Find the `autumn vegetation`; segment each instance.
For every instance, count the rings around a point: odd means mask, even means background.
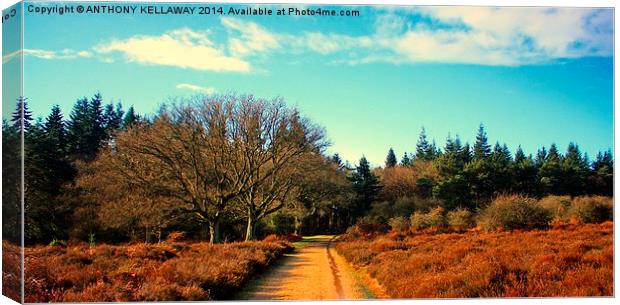
[[[369,240],[351,239],[337,244],[336,249],[351,262],[364,269],[382,285],[392,298],[459,298],[482,297],[554,297],[577,296],[613,296],[613,223],[605,222],[600,224],[569,225],[545,230],[489,232],[474,231],[462,233],[435,233],[385,234]]]
[[[513,156],[506,144],[490,145],[484,125],[479,125],[474,144],[462,143],[459,137],[448,136],[442,149],[421,130],[413,152],[405,152],[400,160],[390,148],[383,166],[372,166],[364,156],[354,165],[327,151],[329,143],[326,131],[280,98],[269,99],[233,94],[171,99],[154,113],[139,115],[133,106],[125,110],[121,104],[105,104],[98,93],[91,98],[78,98],[67,119],[56,105],[46,118],[33,119],[26,100],[20,97],[11,121],[3,120],[3,241],[5,266],[18,262],[12,254],[23,237],[26,248],[26,301],[199,300],[223,299],[288,249],[279,236],[347,233],[338,248],[349,260],[368,269],[395,297],[605,295],[614,288],[609,277],[613,214],[613,159],[611,151],[599,152],[592,160],[571,142],[563,154],[555,143],[527,155],[519,145]],[[3,271],[6,291],[20,288],[8,282],[19,277],[19,266]],[[568,277],[590,278],[591,286],[579,290]],[[24,190],[25,232],[21,233],[21,186]],[[406,268],[395,269],[399,262],[407,261]],[[23,156],[24,185],[20,185]],[[180,241],[173,232],[184,232]],[[509,262],[512,250],[518,259]]]
[[[84,243],[65,246],[40,246],[26,248],[25,275],[26,287],[25,302],[76,302],[151,301],[205,300],[219,300],[231,298],[253,275],[270,265],[278,258],[293,248],[285,240],[241,242],[214,245],[203,242],[189,243],[170,240],[155,244],[99,245],[94,246]]]

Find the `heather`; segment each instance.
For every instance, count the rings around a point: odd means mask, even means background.
[[[287,241],[269,241],[237,242],[216,245],[203,242],[192,243],[175,241],[152,244],[99,245],[92,247],[84,243],[66,246],[40,246],[26,248],[25,261],[26,274],[25,297],[26,302],[88,302],[143,301],[220,300],[229,298],[234,294],[253,276],[271,264],[285,253],[292,249]]]
[[[377,279],[392,298],[452,298],[475,297],[548,297],[571,296],[613,296],[613,222],[605,222],[600,224],[575,224],[547,230],[511,231],[471,231],[463,233],[436,233],[422,232],[405,235],[392,232],[369,240],[351,239],[338,243],[336,248],[349,262],[366,269],[371,276]]]

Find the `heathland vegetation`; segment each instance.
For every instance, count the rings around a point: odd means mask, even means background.
[[[556,144],[541,148],[532,156],[518,147],[513,156],[506,144],[490,145],[484,126],[480,125],[474,143],[462,143],[459,137],[448,136],[443,149],[428,139],[423,127],[413,150],[399,159],[390,148],[384,166],[373,168],[364,156],[354,166],[325,151],[329,144],[325,131],[281,99],[265,99],[243,95],[214,95],[172,100],[155,113],[139,115],[133,107],[124,110],[122,104],[104,104],[101,94],[77,100],[67,119],[57,105],[46,118],[33,118],[26,100],[20,97],[12,119],[3,121],[3,237],[5,249],[20,242],[21,139],[24,143],[24,170],[26,269],[31,284],[26,289],[32,301],[64,300],[68,301],[212,299],[222,298],[287,248],[285,244],[249,242],[269,235],[343,233],[348,241],[337,247],[350,261],[367,267],[394,297],[418,296],[607,295],[610,291],[612,226],[603,222],[613,220],[613,159],[611,151],[599,152],[592,161],[577,145],[571,142],[562,154]],[[588,287],[581,290],[566,281],[577,274],[579,279],[592,275]],[[197,259],[210,261],[206,270],[184,269]],[[183,232],[184,242],[169,242],[173,232]],[[130,265],[137,252],[143,267]],[[59,272],[76,279],[57,278]],[[475,261],[486,267],[475,270]],[[540,290],[548,282],[550,290]],[[431,280],[430,274],[442,274]],[[4,272],[5,278],[16,275]]]

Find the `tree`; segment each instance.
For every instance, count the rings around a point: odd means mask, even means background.
[[[612,154],[611,149],[602,153],[599,151],[594,162],[592,164],[592,172],[590,178],[591,183],[592,187],[592,191],[597,194],[612,196],[613,194],[613,167],[614,169]]]
[[[21,131],[27,130],[31,126],[32,116],[31,111],[28,109],[27,100],[26,98],[20,96],[17,100],[16,110],[12,113],[12,117],[11,121],[14,127]]]
[[[356,193],[355,207],[353,213],[357,217],[365,214],[368,210],[372,202],[376,200],[381,189],[381,186],[378,179],[371,171],[369,162],[364,156],[359,160],[359,164],[349,178],[352,183],[354,192]]]
[[[476,136],[476,141],[473,148],[474,152],[474,159],[484,159],[490,155],[491,151],[491,147],[488,143],[488,139],[486,133],[484,129],[484,125],[480,124],[477,135]]]
[[[120,129],[123,122],[123,118],[124,112],[122,108],[122,104],[120,102],[116,104],[116,109],[112,103],[106,104],[103,116],[104,120],[104,127],[107,139],[108,142],[113,138],[113,134]]]
[[[134,105],[130,106],[125,115],[122,122],[121,127],[123,130],[127,130],[129,128],[134,124],[139,123],[140,119],[139,115],[135,112]]]
[[[386,168],[387,167],[393,167],[397,165],[398,163],[398,161],[395,154],[393,149],[391,148],[390,148],[387,155],[385,163]]]
[[[117,134],[116,145],[105,152],[98,161],[103,170],[110,171],[125,183],[152,198],[163,197],[182,212],[192,214],[209,227],[210,243],[220,242],[220,226],[225,216],[238,204],[245,206],[255,214],[247,216],[248,222],[279,208],[278,205],[285,201],[297,179],[287,175],[303,161],[296,159],[311,150],[316,154],[323,145],[323,130],[298,117],[296,112],[288,109],[278,100],[270,101],[258,100],[251,96],[228,95],[197,98],[163,108],[151,124],[134,123],[126,132]]]
[[[578,146],[572,142],[567,146],[567,151],[561,162],[561,169],[563,178],[562,180],[562,188],[561,192],[565,194],[569,194],[573,196],[584,194],[589,173],[589,163],[585,157],[581,153]]]
[[[407,166],[411,165],[412,161],[407,152],[405,152],[401,160],[401,165],[403,166]]]
[[[20,130],[20,125],[11,124],[3,119],[2,126],[2,221],[2,238],[18,245],[22,239],[21,221],[22,207],[22,157],[21,144],[22,138]]]
[[[416,145],[416,149],[415,158],[428,161],[433,159],[438,156],[438,151],[434,142],[431,144],[428,143],[426,132],[424,127],[422,127],[417,144]]]
[[[537,174],[538,170],[531,156],[526,156],[520,145],[519,145],[515,154],[512,170],[512,183],[511,192],[519,194],[533,196],[537,196],[538,192]]]
[[[289,202],[296,198],[301,186],[300,182],[303,175],[311,175],[316,171],[311,165],[314,158],[322,159],[322,150],[328,145],[324,138],[324,131],[311,123],[308,119],[301,117],[296,109],[287,109],[283,102],[278,99],[271,101],[262,100],[251,97],[244,97],[240,102],[238,111],[232,118],[238,130],[234,130],[240,139],[241,161],[244,165],[248,175],[247,186],[239,198],[247,211],[246,241],[254,239],[256,223],[265,217],[281,209]]]
[[[552,144],[549,149],[544,161],[539,169],[538,176],[539,183],[541,184],[543,194],[547,194],[549,193],[558,195],[562,194],[562,189],[561,182],[563,178],[562,175],[562,169],[561,167],[562,157],[559,153],[555,144]]]

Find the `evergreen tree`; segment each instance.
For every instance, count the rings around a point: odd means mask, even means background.
[[[582,155],[577,145],[571,142],[567,147],[567,151],[561,163],[563,180],[562,178],[561,183],[562,189],[559,191],[564,194],[569,194],[573,196],[584,194],[586,188],[586,184],[589,173],[589,163]]]
[[[118,103],[115,109],[114,104],[110,103],[105,106],[104,115],[103,113],[104,121],[104,127],[106,131],[108,138],[110,138],[114,132],[120,128],[122,124],[124,112],[122,108],[122,104]]]
[[[331,161],[339,167],[337,168],[342,168],[344,165],[341,158],[338,153],[336,153],[331,157]]]
[[[140,118],[135,111],[133,105],[131,106],[130,106],[126,113],[121,127],[123,130],[127,130],[132,125],[139,122]]]
[[[540,183],[542,190],[542,194],[550,194],[562,195],[562,188],[561,183],[562,179],[561,156],[559,153],[556,145],[552,144],[549,149],[544,161],[540,167],[538,175],[538,179]]]
[[[66,152],[66,135],[65,126],[62,113],[58,105],[54,105],[49,116],[47,117],[44,125],[44,129],[49,147],[54,159],[59,159],[63,158]]]
[[[389,167],[393,167],[397,165],[398,163],[396,156],[393,149],[391,148],[390,148],[387,155],[385,163],[386,168]]]
[[[368,210],[372,202],[374,202],[377,198],[381,189],[378,178],[372,173],[369,163],[365,157],[361,157],[359,164],[349,178],[353,185],[353,189],[356,194],[355,207],[353,213],[357,216],[364,215]]]
[[[536,155],[535,164],[537,167],[541,167],[542,165],[545,161],[547,157],[547,151],[545,147],[543,146],[542,148],[538,150]]]
[[[512,192],[532,196],[538,196],[538,187],[537,178],[538,170],[531,156],[526,156],[520,145],[515,153],[512,171]]]
[[[104,113],[102,101],[102,97],[100,93],[96,93],[93,98],[91,98],[89,105],[89,119],[91,126],[91,132],[89,142],[89,150],[92,154],[93,158],[97,152],[106,138],[106,130]]]
[[[470,147],[469,143],[466,143],[462,148],[460,153],[460,157],[463,163],[466,163],[464,164],[471,162],[472,158],[471,148]]]
[[[476,138],[476,141],[474,145],[474,159],[483,159],[489,156],[491,152],[491,148],[489,144],[488,145],[488,140],[483,124],[480,124]]]
[[[496,195],[502,193],[507,192],[511,186],[512,175],[511,171],[512,163],[512,159],[510,152],[508,148],[505,144],[501,147],[499,143],[496,143],[492,152],[489,158],[491,165],[491,169],[489,173],[490,179],[492,183],[493,193]]]
[[[416,159],[425,160],[431,160],[433,159],[436,148],[428,142],[425,129],[426,128],[422,127],[417,144],[416,145],[416,150],[415,157]]]
[[[592,164],[592,173],[590,179],[593,193],[602,195],[613,196],[613,161],[612,154],[610,150],[603,153],[599,152],[598,153],[595,160]]]
[[[12,113],[12,117],[11,121],[16,129],[20,131],[23,130],[27,130],[31,126],[32,116],[31,112],[28,108],[27,99],[23,97],[19,97],[17,100],[16,110]]]
[[[88,99],[85,97],[77,100],[72,110],[67,126],[67,145],[69,154],[76,158],[82,158],[86,156],[90,153],[88,140],[89,141],[92,128],[90,119],[90,115]]]
[[[401,160],[401,165],[404,166],[410,166],[412,161],[407,153],[408,152],[405,152]]]

